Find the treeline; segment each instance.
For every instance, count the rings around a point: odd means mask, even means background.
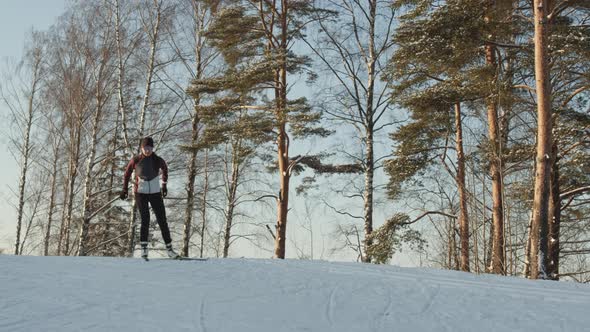
[[[250,243],[283,259],[289,247],[300,257],[313,258],[314,227],[320,219],[306,207],[312,255],[307,255],[287,232],[287,220],[294,201],[320,203],[337,221],[329,238],[334,251],[353,253],[364,263],[386,263],[406,245],[430,264],[446,268],[536,278],[590,280],[589,192],[590,188],[590,5],[585,1],[496,1],[480,0],[432,1],[284,0],[279,1],[227,0],[121,1],[74,2],[50,30],[32,33],[22,62],[7,75],[1,93],[15,124],[11,139],[21,172],[18,185],[15,254],[126,256],[135,249],[137,215],[132,205],[116,202],[125,163],[138,151],[140,137],[150,135],[172,171],[168,215],[183,255],[229,256],[236,241]]]

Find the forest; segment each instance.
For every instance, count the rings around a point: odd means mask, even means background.
[[[10,112],[2,116],[12,124],[6,136],[20,173],[14,179],[14,246],[3,253],[23,255],[133,256],[139,242],[138,214],[133,196],[126,202],[119,200],[126,164],[139,152],[142,137],[153,137],[156,153],[167,161],[170,172],[166,209],[175,245],[183,256],[214,257],[244,257],[256,252],[262,257],[359,261],[364,263],[387,264],[402,254],[417,265],[528,278],[590,282],[590,0],[100,0],[71,2],[49,29],[29,33],[23,58],[15,65],[2,68],[0,100]],[[150,243],[154,248],[163,247],[156,222],[152,224]]]

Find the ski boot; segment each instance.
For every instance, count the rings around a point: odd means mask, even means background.
[[[148,242],[142,242],[140,243],[141,247],[141,256],[145,261],[149,261],[148,256]]]
[[[179,259],[182,257],[179,255],[173,250],[172,245],[173,244],[169,243],[167,245],[166,243],[166,248],[168,256],[172,259]]]

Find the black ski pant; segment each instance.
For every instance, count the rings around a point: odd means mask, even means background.
[[[147,194],[136,193],[135,196],[138,209],[141,217],[140,238],[140,242],[147,242],[148,240],[150,217],[150,213],[148,203],[152,208],[155,214],[165,244],[168,244],[172,242],[169,229],[166,218],[165,207],[161,193]]]

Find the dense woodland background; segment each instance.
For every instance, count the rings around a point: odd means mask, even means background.
[[[267,251],[269,257],[291,257],[328,259],[339,252],[367,263],[386,263],[403,247],[425,265],[476,272],[589,282],[590,270],[590,3],[586,0],[464,0],[442,1],[414,0],[387,1],[369,0],[159,0],[147,1],[74,1],[49,30],[31,32],[23,59],[17,66],[4,66],[0,98],[11,109],[11,148],[21,167],[14,203],[17,214],[14,254],[125,256],[132,254],[137,235],[137,215],[131,204],[117,202],[125,165],[138,150],[140,138],[149,135],[156,140],[156,152],[167,160],[171,171],[167,211],[175,242],[185,256],[241,257],[240,248],[247,243]],[[294,241],[287,224],[294,205],[307,222],[300,226],[311,239],[308,244]],[[329,234],[318,235],[318,227],[328,215],[333,216]],[[314,253],[314,237],[327,245]],[[154,247],[160,239],[159,231],[152,229]]]

